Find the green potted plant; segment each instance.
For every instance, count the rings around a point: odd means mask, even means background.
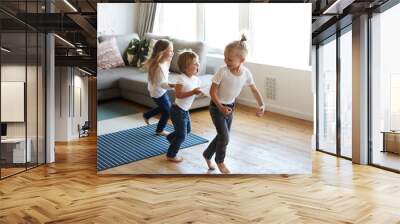
[[[141,67],[146,59],[147,59],[147,55],[149,50],[149,41],[145,39],[141,40],[135,39],[133,39],[130,43],[127,49],[127,60],[130,66],[131,65],[137,67]]]
[[[136,39],[132,39],[130,42],[126,51],[126,60],[127,60],[129,65],[133,66],[135,61],[136,61],[135,56],[137,53],[137,42],[140,40]]]

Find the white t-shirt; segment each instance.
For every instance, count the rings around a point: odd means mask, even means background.
[[[235,99],[240,93],[244,85],[248,86],[254,84],[253,77],[251,73],[246,67],[242,66],[240,68],[240,75],[235,75],[230,72],[229,68],[225,65],[218,69],[212,80],[212,82],[219,85],[218,90],[218,96],[222,104],[230,104],[234,103]]]
[[[178,84],[182,85],[182,90],[183,92],[187,92],[200,87],[201,83],[200,79],[194,75],[190,78],[184,74],[182,74],[177,77],[176,84]],[[193,95],[188,97],[182,98],[176,98],[175,100],[175,104],[176,104],[182,109],[186,111],[188,111],[190,108],[194,100],[196,95]]]
[[[151,97],[155,98],[159,98],[160,97],[169,89],[171,89],[168,84],[169,69],[169,65],[171,64],[167,63],[169,62],[159,63],[159,68],[156,74],[155,80],[154,84],[149,81],[148,82],[148,89]]]

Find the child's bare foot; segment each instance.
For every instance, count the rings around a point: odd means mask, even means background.
[[[215,166],[213,165],[211,160],[207,159],[206,156],[205,158],[203,154],[203,157],[205,160],[210,171],[211,170],[215,170]]]
[[[156,132],[157,135],[162,136],[168,136],[170,133],[166,131],[162,131],[160,132]]]
[[[173,162],[174,162],[178,163],[183,161],[183,158],[178,156],[172,157],[167,157],[169,156],[166,157],[168,161]]]
[[[145,118],[144,113],[143,116],[142,116],[144,120],[144,121],[146,124],[147,125],[151,124],[149,123],[149,119]]]
[[[224,163],[219,163],[217,164],[218,168],[222,174],[230,174],[230,170],[226,167]]]

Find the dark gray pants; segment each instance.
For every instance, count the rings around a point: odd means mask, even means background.
[[[168,149],[167,156],[171,158],[175,157],[179,150],[186,137],[191,131],[191,123],[190,118],[189,111],[185,111],[180,108],[179,106],[175,105],[174,104],[171,108],[171,118],[174,128],[175,131],[166,136],[167,140],[171,143]]]
[[[234,104],[224,105],[232,108],[232,112],[228,116],[224,116],[224,114],[220,112],[215,104],[211,103],[209,107],[210,114],[214,125],[216,127],[217,133],[216,137],[213,139],[207,148],[203,153],[204,157],[210,160],[214,154],[216,154],[215,159],[216,163],[223,163],[224,161],[227,146],[229,142],[229,134],[233,118],[233,114]]]

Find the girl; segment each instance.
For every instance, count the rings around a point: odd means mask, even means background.
[[[257,107],[256,116],[262,116],[265,110],[262,97],[255,84],[251,73],[243,64],[248,53],[248,50],[246,44],[246,38],[243,34],[240,41],[233,41],[226,46],[224,52],[224,60],[226,65],[218,69],[212,80],[212,85],[210,89],[210,95],[212,100],[209,109],[213,123],[217,130],[217,134],[203,153],[209,169],[213,170],[215,168],[211,162],[212,155],[216,154],[215,161],[221,173],[226,174],[231,173],[224,163],[225,153],[229,140],[229,134],[233,118],[233,113],[235,105],[235,99],[240,93],[244,85],[249,86],[257,102]]]
[[[174,87],[174,85],[168,83],[169,69],[170,63],[173,56],[173,47],[171,42],[164,39],[160,39],[155,43],[152,54],[145,64],[145,68],[147,68],[148,72],[148,88],[150,95],[154,101],[156,103],[157,107],[143,114],[144,121],[149,125],[149,119],[157,114],[161,113],[161,117],[157,125],[156,134],[165,136],[169,134],[168,132],[164,130],[170,115],[171,102],[166,91]]]
[[[167,136],[167,139],[170,143],[167,154],[167,160],[174,162],[182,162],[182,157],[177,156],[178,151],[181,145],[184,141],[188,133],[190,133],[191,129],[189,110],[194,100],[196,94],[201,94],[200,85],[200,79],[194,75],[198,73],[199,69],[198,55],[191,51],[185,51],[179,55],[178,60],[178,64],[179,70],[183,73],[177,79],[175,86],[175,95],[176,97],[175,102],[171,109],[171,118],[175,131]]]

